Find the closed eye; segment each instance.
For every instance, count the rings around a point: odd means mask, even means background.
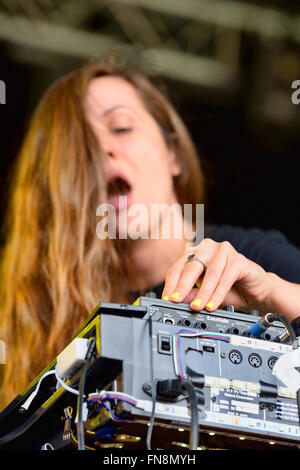
[[[130,127],[122,127],[124,128],[119,127],[118,128],[114,128],[113,131],[115,133],[119,134],[128,132],[132,131],[132,128]]]

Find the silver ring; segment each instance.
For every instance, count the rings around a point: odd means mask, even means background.
[[[207,265],[197,257],[196,258],[195,254],[192,254],[187,257],[187,263],[189,263],[193,261],[193,260],[197,260],[200,264],[201,263],[205,271],[206,271],[207,267]]]

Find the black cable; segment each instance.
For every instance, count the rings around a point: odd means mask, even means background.
[[[154,380],[153,349],[153,342],[152,323],[152,319],[150,316],[148,320],[149,327],[148,331],[149,331],[150,354],[150,374],[152,394],[152,408],[150,420],[146,440],[147,450],[151,450],[151,439],[152,435],[155,416],[156,394],[156,381]]]
[[[95,347],[95,337],[91,340],[86,354],[85,361],[83,366],[79,384],[79,392],[77,400],[77,432],[78,446],[78,450],[85,450],[84,431],[84,423],[82,417],[84,394],[86,375],[89,362],[93,355]]]
[[[198,447],[199,437],[198,410],[197,395],[191,379],[182,379],[182,387],[187,391],[191,412],[191,417],[190,436],[189,440],[190,444],[190,450],[197,450]]]
[[[297,337],[299,337],[300,335],[300,316],[296,317],[293,321],[292,319],[291,324],[294,330]]]
[[[283,323],[287,330],[291,339],[291,343],[294,350],[298,348],[298,343],[297,338],[294,327],[293,326],[287,319],[284,315],[277,313],[272,313],[270,314],[269,315],[268,320],[271,324],[275,321],[279,321],[279,322]]]

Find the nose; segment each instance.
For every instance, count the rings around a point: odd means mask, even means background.
[[[106,175],[107,180],[109,180],[112,172],[119,166],[121,153],[119,144],[115,141],[114,137],[104,130],[99,137],[100,148],[102,151],[102,156],[104,166],[104,170]]]
[[[118,144],[113,137],[107,132],[101,134],[100,139],[100,145],[106,157],[115,158],[116,158],[119,153],[120,149]]]

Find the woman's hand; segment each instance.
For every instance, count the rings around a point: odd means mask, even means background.
[[[211,311],[225,305],[234,305],[236,309],[247,310],[256,309],[260,311],[267,309],[268,299],[272,286],[272,276],[260,266],[236,251],[229,242],[219,243],[207,238],[198,245],[186,249],[182,256],[168,269],[162,298],[176,302],[190,303],[191,309],[198,311],[204,308]],[[195,255],[192,260],[188,262],[188,257],[191,253]],[[197,282],[198,288],[193,287]]]

